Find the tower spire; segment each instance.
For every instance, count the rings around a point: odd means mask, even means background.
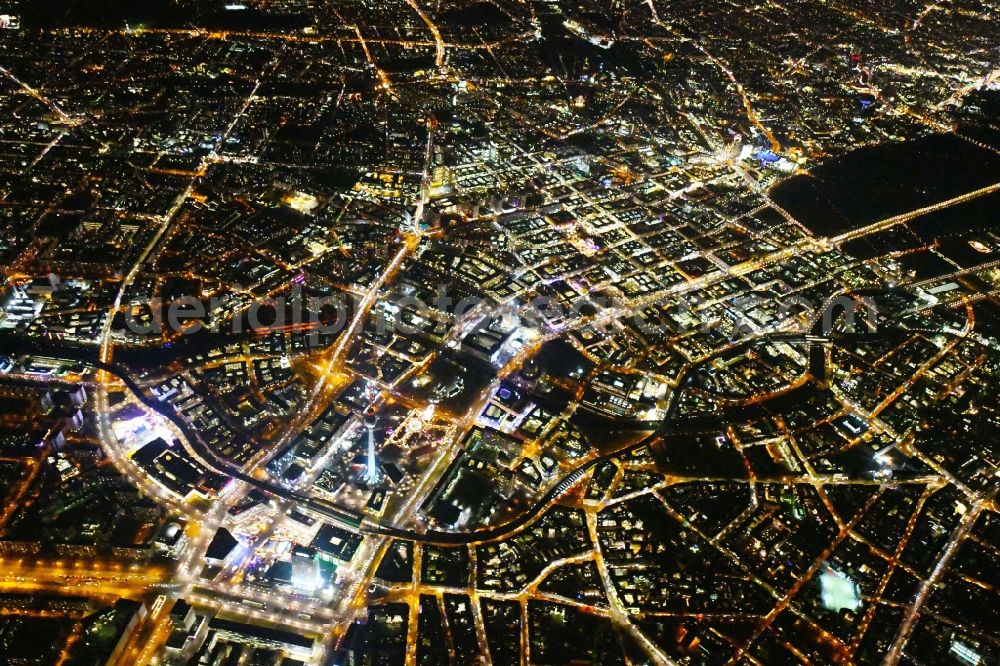
[[[366,485],[373,486],[378,482],[379,478],[378,466],[375,447],[375,429],[378,424],[378,417],[374,412],[368,411],[365,416],[364,420],[364,424],[368,432],[367,451],[365,478]]]

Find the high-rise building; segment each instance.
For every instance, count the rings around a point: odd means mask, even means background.
[[[364,424],[368,432],[367,452],[365,476],[365,481],[367,485],[372,486],[378,483],[379,477],[378,465],[375,447],[375,429],[378,424],[378,418],[374,413],[370,412],[365,414]]]

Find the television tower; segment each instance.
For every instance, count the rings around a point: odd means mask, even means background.
[[[375,429],[378,424],[378,417],[372,410],[365,413],[364,424],[368,432],[367,457],[365,476],[365,481],[368,486],[373,486],[379,481],[379,474],[375,448]]]

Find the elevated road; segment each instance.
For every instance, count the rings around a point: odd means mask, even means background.
[[[756,345],[776,342],[806,344],[830,344],[840,339],[856,339],[860,341],[895,331],[908,332],[901,328],[881,329],[875,336],[868,334],[857,336],[822,331],[818,324],[812,332],[772,332],[759,334],[722,348],[686,368],[679,379],[678,389],[671,394],[664,417],[659,424],[650,424],[652,431],[649,435],[622,449],[591,459],[569,472],[529,508],[512,520],[502,524],[470,532],[420,531],[370,522],[357,513],[252,476],[233,464],[220,458],[170,405],[157,399],[136,382],[125,368],[115,363],[97,360],[94,348],[66,346],[62,353],[114,375],[145,405],[172,422],[185,437],[200,461],[215,472],[240,481],[267,494],[293,503],[333,523],[352,531],[441,545],[464,545],[497,540],[516,533],[532,524],[557,500],[572,488],[591,470],[603,462],[628,454],[655,443],[672,431],[681,394],[695,372],[719,358]],[[0,338],[0,349],[4,348],[4,338]]]

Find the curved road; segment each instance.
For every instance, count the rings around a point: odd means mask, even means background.
[[[50,352],[84,362],[118,377],[143,404],[169,420],[183,433],[202,463],[215,472],[241,481],[273,496],[293,502],[346,528],[366,533],[444,545],[463,545],[500,539],[523,529],[535,521],[551,503],[571,488],[589,471],[603,462],[633,452],[653,443],[668,432],[673,423],[682,390],[696,370],[719,357],[764,342],[829,343],[829,335],[778,332],[757,335],[719,350],[686,369],[679,378],[678,387],[671,395],[664,418],[650,435],[622,449],[591,459],[571,471],[528,509],[512,520],[496,526],[465,533],[430,530],[426,532],[368,523],[358,514],[323,501],[297,493],[279,485],[250,476],[234,465],[219,458],[181,416],[167,405],[147,393],[130,375],[126,369],[115,363],[105,363],[93,358],[95,349],[69,345],[41,345],[61,348]]]

